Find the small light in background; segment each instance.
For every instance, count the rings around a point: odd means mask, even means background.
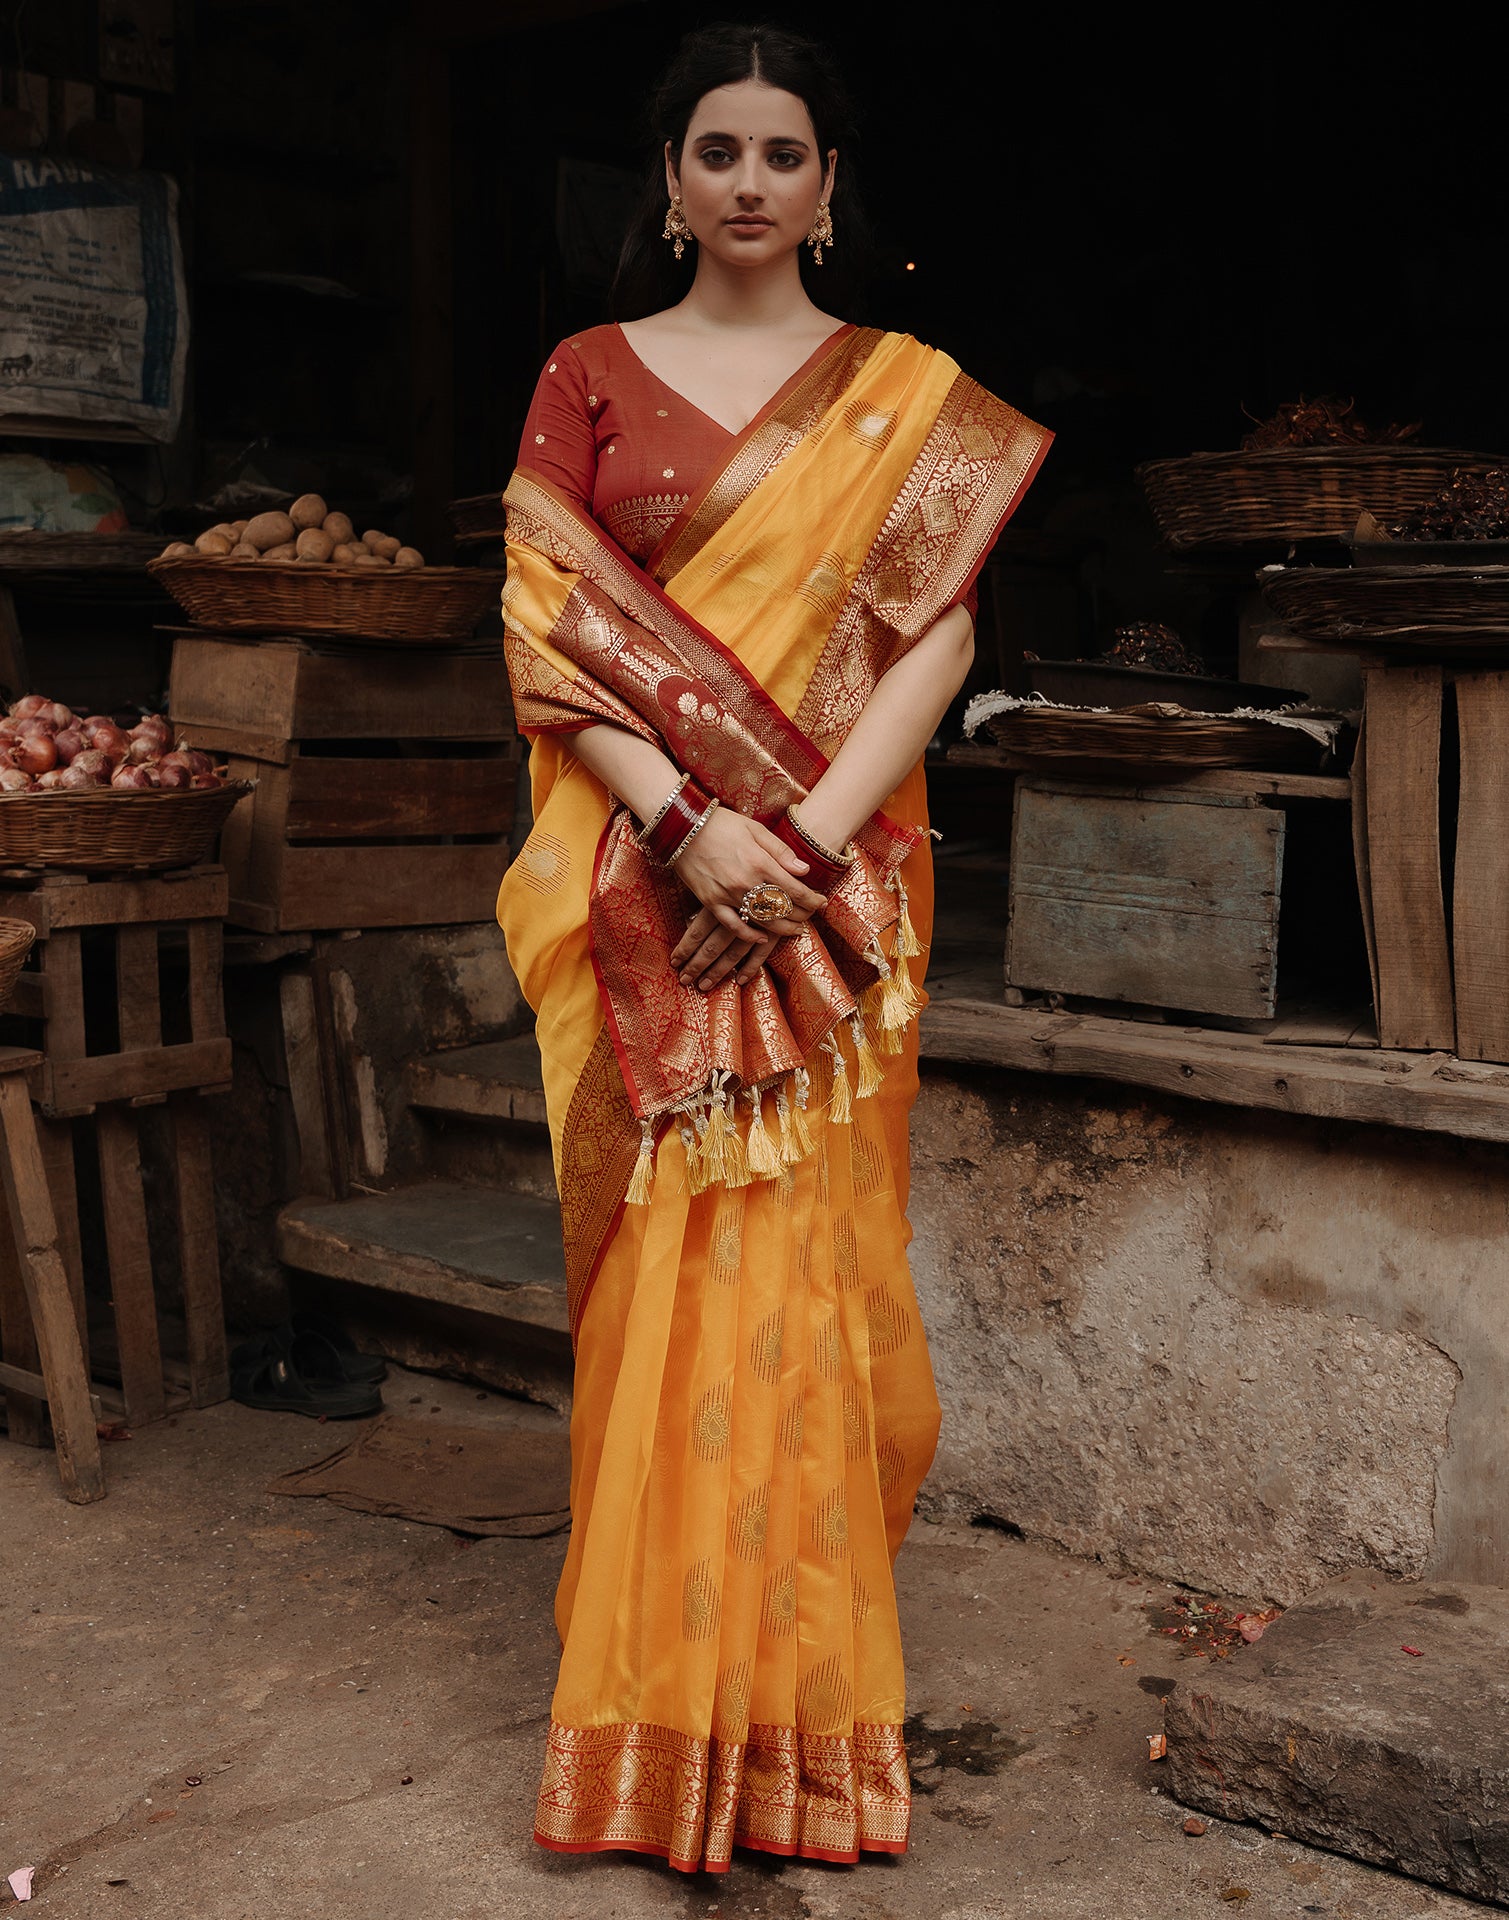
[[[909,272],[915,271],[916,263],[912,261],[905,262],[905,270]]]

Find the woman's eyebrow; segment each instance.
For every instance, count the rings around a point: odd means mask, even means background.
[[[710,131],[695,136],[694,144],[699,147],[706,143],[739,144],[740,137],[731,133]],[[808,151],[808,143],[796,136],[767,136],[763,142],[766,147],[777,146]]]

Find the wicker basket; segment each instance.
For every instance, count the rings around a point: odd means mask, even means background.
[[[333,639],[376,640],[425,645],[451,645],[469,638],[483,615],[497,604],[505,575],[480,568],[423,567],[410,570],[349,569],[304,562],[231,562],[223,560],[158,559],[148,568],[198,625],[224,632],[297,634]]]
[[[506,519],[500,491],[457,500],[448,504],[447,511],[458,538],[464,541],[502,540],[506,533]]]
[[[212,789],[19,793],[0,796],[0,865],[36,867],[82,872],[159,870],[193,865],[213,858],[217,836],[232,810],[251,789],[250,783],[237,781]]]
[[[1341,540],[1351,536],[1364,509],[1386,524],[1435,498],[1458,470],[1485,471],[1500,463],[1480,453],[1391,445],[1198,454],[1146,463],[1136,473],[1167,545],[1177,550],[1207,547],[1227,549],[1308,540]]]
[[[1406,565],[1347,568],[1291,567],[1266,569],[1260,577],[1264,596],[1277,613],[1303,638],[1328,642],[1390,640],[1447,647],[1454,643],[1502,645],[1509,622],[1509,566],[1469,570],[1459,566]]]
[[[1172,781],[1204,768],[1236,767],[1315,772],[1328,750],[1306,732],[1251,719],[1175,712],[1155,707],[1107,712],[1033,705],[991,715],[983,724],[998,744],[1015,754],[1042,762],[1045,770],[1091,772],[1114,778],[1119,770],[1134,770]]]
[[[30,923],[12,918],[0,918],[0,1012],[7,1005],[35,937],[36,930]]]

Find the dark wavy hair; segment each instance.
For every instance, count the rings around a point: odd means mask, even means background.
[[[808,249],[801,249],[801,273],[808,291],[828,310],[852,317],[869,265],[870,239],[855,177],[857,126],[852,102],[830,54],[820,44],[776,25],[716,23],[690,33],[683,40],[649,101],[651,152],[639,204],[624,240],[610,298],[614,319],[634,319],[676,303],[686,293],[695,269],[695,247],[678,263],[662,235],[667,205],[663,153],[668,140],[678,166],[690,120],[699,101],[712,90],[753,78],[798,96],[806,106],[816,133],[819,156],[837,148],[839,161],[831,203],[836,243],[821,268],[814,267]]]

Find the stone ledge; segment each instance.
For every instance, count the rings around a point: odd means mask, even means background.
[[[1330,1584],[1285,1614],[1252,1649],[1177,1686],[1165,1707],[1172,1791],[1184,1804],[1229,1820],[1240,1820],[1502,1905],[1509,1905],[1509,1591],[1450,1583],[1392,1584],[1356,1574]]]

